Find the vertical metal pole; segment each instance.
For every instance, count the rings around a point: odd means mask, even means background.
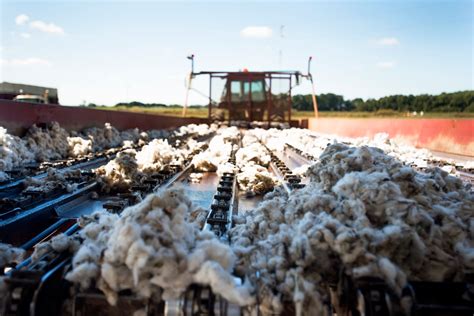
[[[292,103],[291,93],[292,87],[291,89],[292,81],[292,77],[290,74],[289,79],[289,104],[288,111],[289,109],[288,116],[288,122],[290,125],[291,127],[291,119]]]
[[[210,73],[209,82],[209,98],[208,113],[208,117],[209,121],[211,121],[211,117],[212,97],[212,76]]]
[[[231,96],[232,98],[231,89],[231,82],[227,76],[226,79],[226,107],[228,110],[228,123],[230,127],[231,119],[233,116],[234,118],[234,112],[232,108],[231,101],[232,101]]]
[[[312,89],[312,98],[313,106],[315,117],[316,118],[318,118],[318,107],[317,100],[315,92],[314,82],[313,81],[312,76],[310,77]]]
[[[249,117],[251,123],[253,120],[253,112],[252,95],[252,80],[253,79],[249,78],[249,106],[250,112]]]
[[[310,56],[308,60],[308,65],[307,76],[309,79],[311,83],[312,89],[312,100],[315,117],[318,118],[318,107],[314,84],[313,77],[311,73],[311,66],[312,56]]]
[[[190,73],[188,79],[188,84],[186,94],[185,102],[182,113],[182,117],[185,117],[186,115],[187,108],[188,106],[188,102],[189,94],[191,87],[192,73]]]
[[[269,82],[269,87],[268,104],[268,127],[270,127],[271,122],[272,104],[273,101],[272,96],[272,78],[270,73]]]

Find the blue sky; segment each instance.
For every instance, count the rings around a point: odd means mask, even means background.
[[[88,102],[111,105],[121,101],[134,101],[172,103],[183,103],[185,95],[185,78],[191,67],[185,56],[192,53],[196,54],[196,70],[297,70],[306,71],[307,56],[314,56],[312,72],[315,77],[317,93],[334,92],[349,98],[361,97],[366,98],[397,94],[437,93],[473,89],[473,1],[339,1],[277,2],[273,1],[245,2],[227,1],[221,2],[101,1],[20,1],[0,0],[1,27],[0,48],[0,81],[25,83],[57,87],[61,103],[72,105]],[[207,80],[195,80],[194,87],[201,91],[207,91]],[[203,104],[207,101],[197,93],[191,93],[191,103]],[[302,83],[294,93],[310,93],[309,83]]]

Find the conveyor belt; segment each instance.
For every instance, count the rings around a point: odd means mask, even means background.
[[[209,212],[203,228],[213,232],[224,242],[229,242],[228,232],[232,225],[232,216],[246,212],[258,206],[262,196],[248,197],[237,188],[236,174],[210,172],[204,173],[199,183],[189,181],[189,176],[193,171],[190,154],[184,166],[169,166],[168,171],[150,176],[144,185],[134,188],[134,192],[108,195],[92,196],[88,194],[95,191],[95,182],[87,183],[75,191],[48,201],[13,217],[0,218],[0,236],[29,251],[38,243],[49,239],[60,231],[70,235],[80,229],[75,222],[76,217],[99,210],[119,213],[127,206],[137,203],[135,192],[141,196],[160,189],[182,186],[191,200]],[[95,314],[114,315],[130,315],[139,310],[145,310],[147,315],[244,315],[246,311],[225,301],[218,293],[214,293],[207,287],[193,285],[179,299],[156,302],[139,298],[129,292],[120,293],[118,306],[110,306],[101,292],[97,290],[81,291],[69,297],[70,284],[63,279],[64,273],[70,265],[71,257],[66,254],[50,253],[34,264],[30,257],[8,273],[7,284],[11,286],[4,315],[91,315]],[[339,283],[327,284],[328,294],[332,299],[326,306],[327,316],[337,311],[337,315],[402,315],[405,311],[401,300],[393,294],[383,280],[375,278],[363,278],[355,280],[341,266],[341,277]],[[411,302],[411,315],[474,315],[473,279],[463,283],[410,282],[403,291],[403,299]],[[278,177],[288,194],[305,186],[306,178],[292,173],[295,168],[314,162],[314,158],[287,143],[282,153],[267,151],[271,156],[269,171]],[[2,227],[10,227],[21,232],[25,225],[29,228],[24,231],[28,238],[11,239],[11,233],[2,235]],[[55,218],[52,222],[44,223],[41,230],[28,235],[27,231],[33,223],[41,222],[41,218]],[[294,308],[289,301],[283,315],[294,315]],[[229,156],[228,162],[236,165],[234,149]],[[235,277],[236,285],[244,281],[240,278]],[[66,312],[63,303],[70,309]]]

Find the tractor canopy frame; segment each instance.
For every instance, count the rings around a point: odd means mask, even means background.
[[[315,92],[313,78],[310,71],[312,56],[308,60],[308,71],[306,75],[298,71],[247,71],[247,70],[235,72],[229,71],[206,71],[194,72],[194,54],[186,57],[191,60],[191,73],[189,74],[187,87],[186,100],[183,109],[183,117],[186,116],[186,112],[191,84],[192,79],[198,76],[209,76],[208,115],[209,121],[226,121],[226,115],[230,125],[234,121],[246,121],[250,123],[255,121],[268,122],[269,126],[272,122],[287,123],[291,125],[292,95],[293,84],[298,85],[302,77],[311,81],[312,89],[312,97],[315,117],[318,117],[317,101],[315,96]],[[213,79],[218,79],[225,80],[225,84],[222,95],[219,101],[213,101],[212,96]],[[272,89],[273,82],[278,81],[288,81],[288,88],[276,95]]]

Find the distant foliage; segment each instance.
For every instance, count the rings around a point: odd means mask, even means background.
[[[182,105],[176,104],[170,104],[170,105],[159,103],[144,103],[137,101],[133,101],[131,102],[122,102],[118,103],[113,107],[141,107],[148,108],[159,107],[164,108],[162,107],[173,108],[178,108],[182,107]],[[206,106],[200,105],[190,105],[189,108],[200,108]]]
[[[156,107],[166,107],[166,105],[165,104],[157,103],[144,103],[136,101],[131,101],[133,102],[121,102],[116,104],[115,107]]]
[[[414,96],[415,95],[395,95],[374,99],[363,100],[359,98],[351,100],[344,100],[343,96],[330,93],[317,95],[318,109],[321,111],[354,111],[383,112],[388,110],[398,112],[411,112],[415,111],[434,112],[474,112],[474,91],[460,91],[462,92],[444,93],[437,95],[430,95],[426,94]],[[293,108],[302,111],[308,111],[313,110],[312,98],[311,95],[296,95],[292,97],[293,104]]]

